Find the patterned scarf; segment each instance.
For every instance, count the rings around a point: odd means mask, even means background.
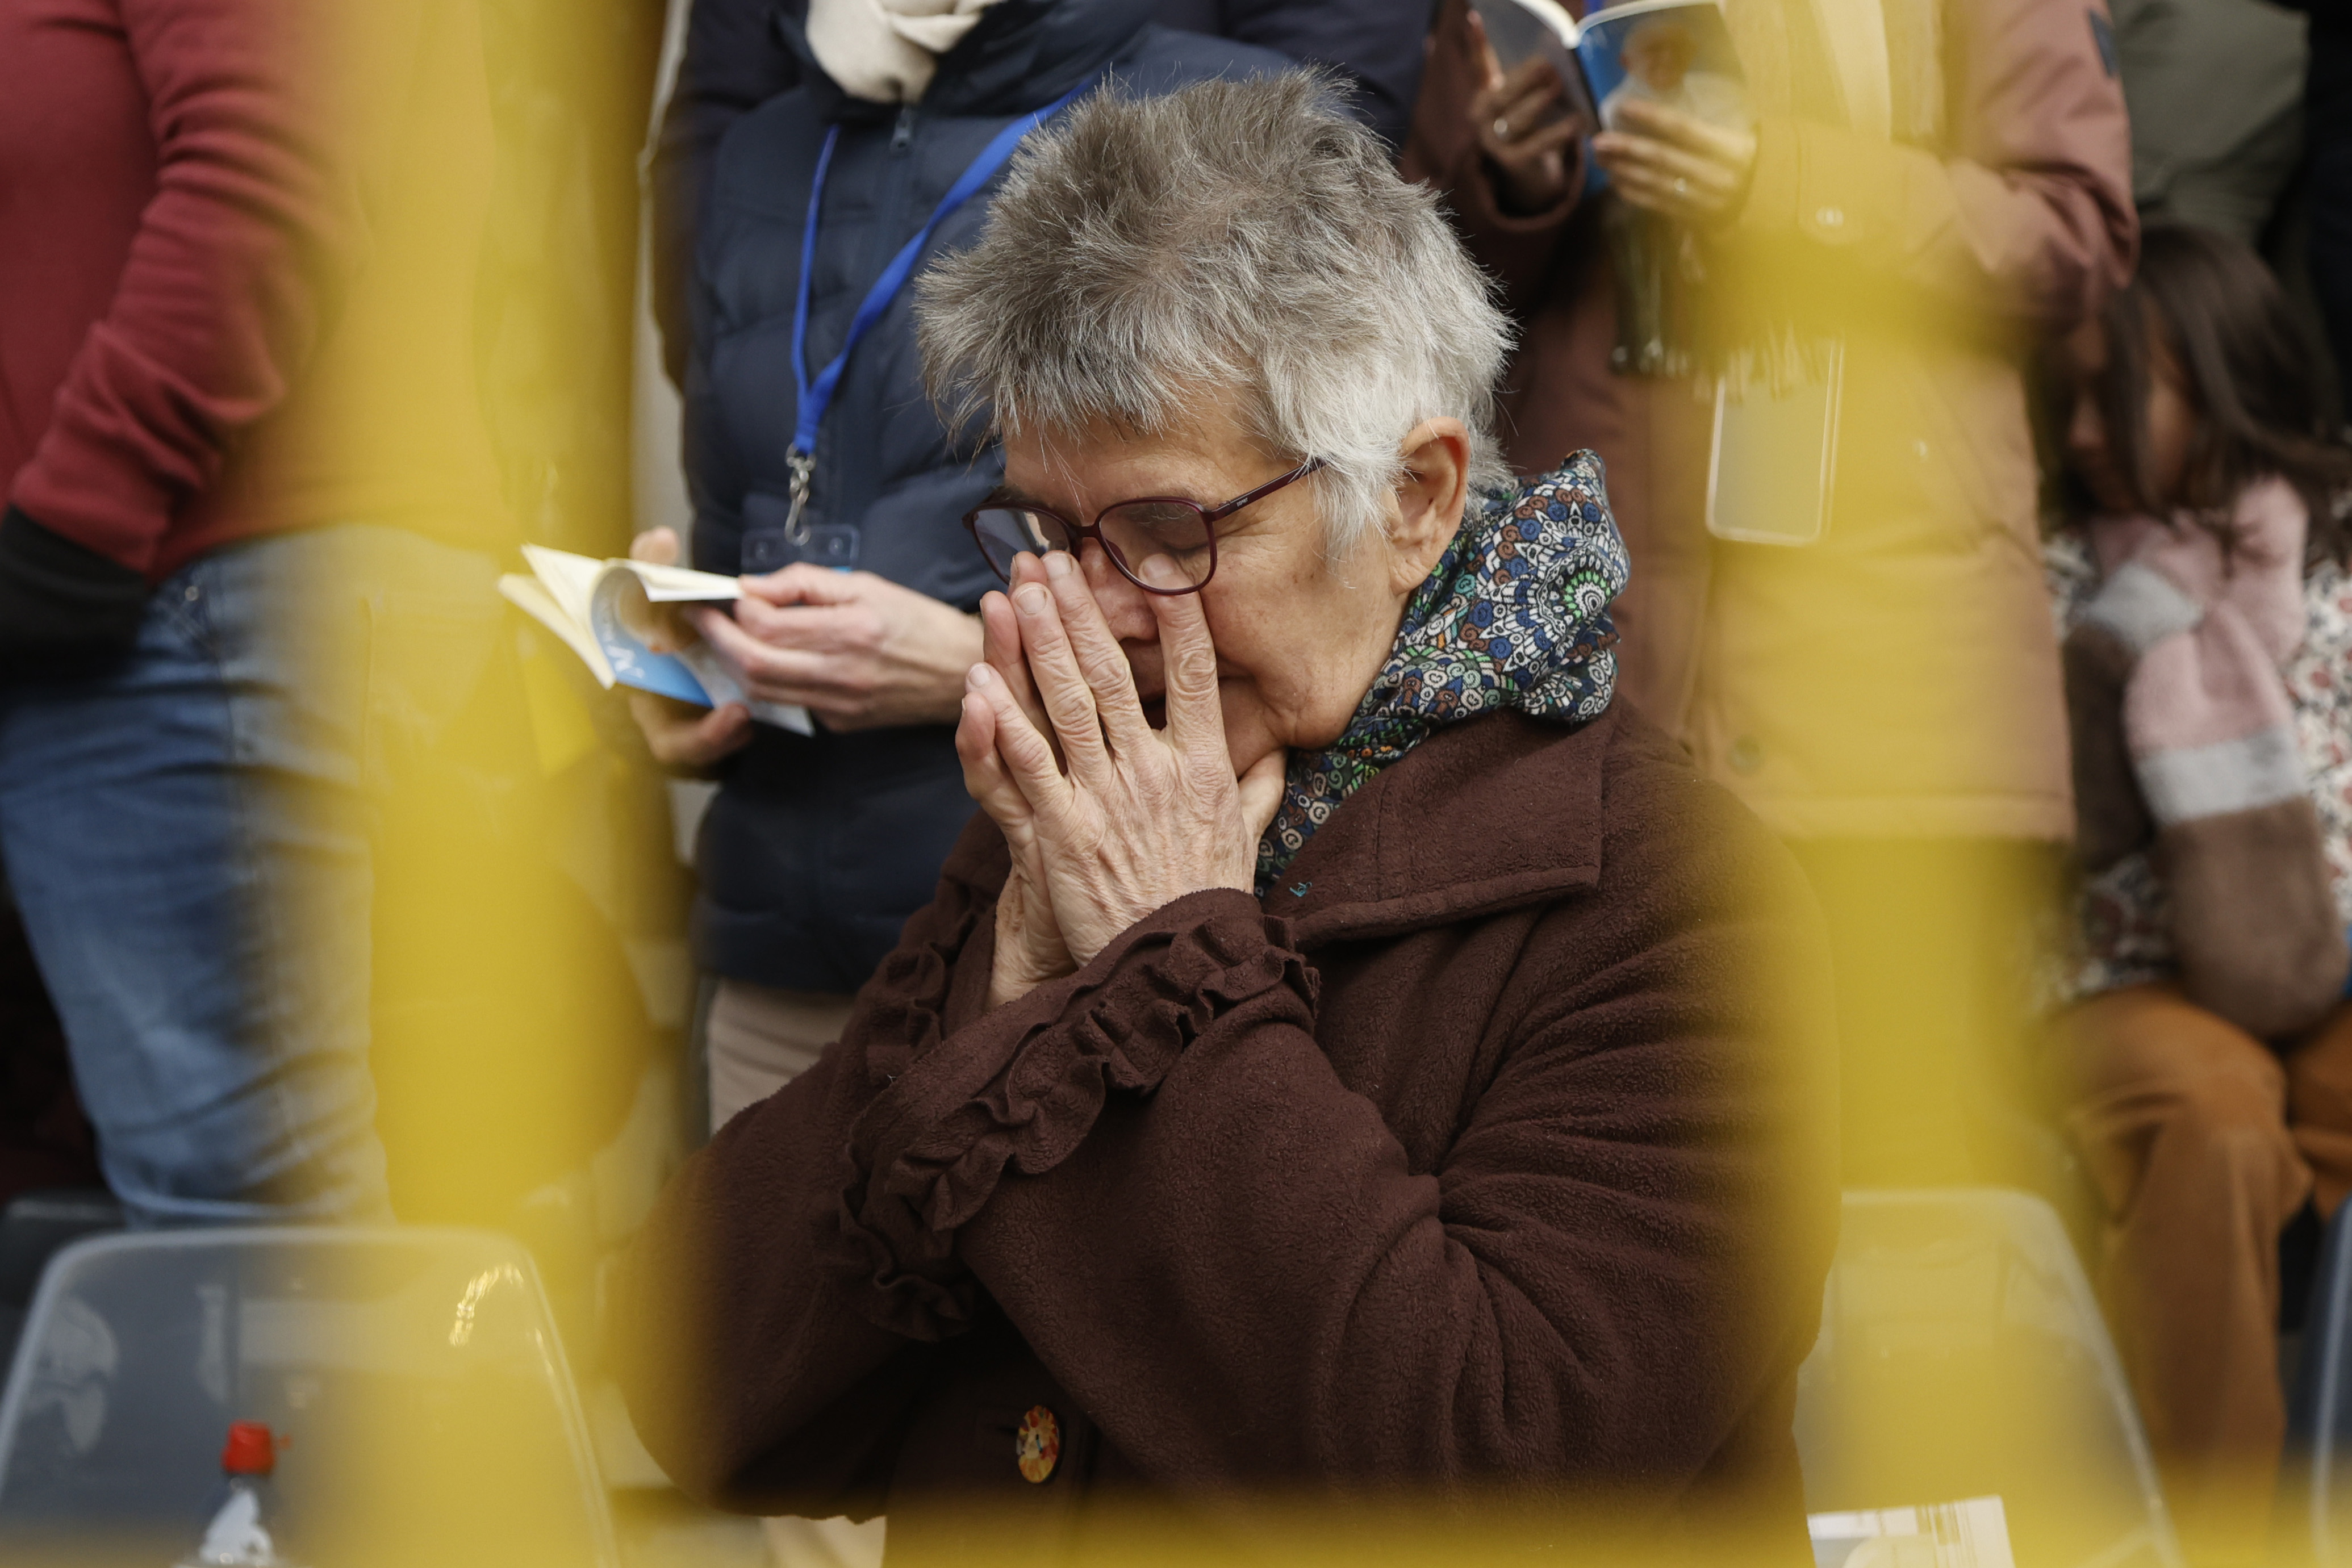
[[[1615,632],[1606,608],[1629,580],[1626,550],[1607,506],[1601,461],[1585,450],[1518,493],[1489,492],[1407,604],[1394,647],[1340,738],[1325,750],[1291,756],[1284,801],[1259,846],[1257,885],[1262,897],[1339,803],[1442,726],[1507,709],[1579,728],[1603,712],[1613,694]]]

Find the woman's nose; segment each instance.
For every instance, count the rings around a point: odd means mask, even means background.
[[[2078,466],[2096,466],[2105,462],[2107,444],[2103,417],[2095,398],[2081,394],[2074,399],[2065,434],[2065,444],[2070,456]]]
[[[1122,642],[1147,642],[1158,639],[1158,625],[1146,593],[1119,570],[1097,540],[1081,540],[1080,563],[1113,635]]]

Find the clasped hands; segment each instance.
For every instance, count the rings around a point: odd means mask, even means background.
[[[1199,595],[1143,595],[1156,619],[1165,687],[1166,727],[1151,727],[1131,667],[1077,560],[1060,551],[1017,558],[1010,593],[989,593],[982,606],[985,657],[971,668],[956,741],[969,791],[1005,834],[1013,865],[998,905],[990,1007],[1000,1006],[1081,967],[1129,926],[1185,894],[1210,888],[1253,889],[1258,841],[1282,800],[1285,755],[1278,747],[1237,777],[1226,745],[1214,646]],[[1155,556],[1139,569],[1152,581],[1178,581],[1171,564]]]
[[[1594,158],[1610,175],[1620,196],[1630,204],[1694,228],[1719,228],[1735,221],[1745,204],[1759,144],[1753,131],[1715,124],[1676,109],[1636,99],[1620,106],[1617,129],[1595,135],[1591,144]]]

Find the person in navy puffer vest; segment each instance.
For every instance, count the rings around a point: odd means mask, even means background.
[[[895,944],[906,917],[930,901],[940,865],[972,810],[951,739],[967,668],[982,655],[976,602],[995,580],[961,521],[999,482],[997,453],[950,434],[925,392],[912,330],[912,279],[933,256],[973,243],[1006,162],[1028,128],[1087,91],[1160,94],[1202,79],[1270,73],[1290,63],[1272,52],[1150,25],[1154,0],[811,0],[775,10],[772,36],[796,56],[799,82],[734,121],[719,143],[699,202],[687,302],[685,462],[693,507],[692,565],[747,579],[733,617],[702,612],[702,632],[755,698],[804,706],[817,721],[813,736],[757,724],[736,704],[706,714],[638,693],[632,706],[656,758],[670,768],[714,772],[722,785],[700,831],[694,936],[698,963],[719,978],[707,1019],[713,1128],[785,1082],[837,1036],[855,992]],[[635,541],[641,557],[676,559],[676,538],[659,529]]]

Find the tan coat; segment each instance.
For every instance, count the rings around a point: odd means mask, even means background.
[[[2026,414],[2023,369],[2035,344],[2081,320],[2127,277],[2136,243],[2124,99],[2099,47],[2104,8],[2057,0],[1920,0],[1889,5],[1890,136],[1854,131],[1834,88],[1764,108],[1749,195],[1733,226],[1695,250],[1708,279],[1779,279],[1803,330],[1841,335],[1848,353],[1833,520],[1824,541],[1798,549],[1717,541],[1704,528],[1711,408],[1687,383],[1612,375],[1615,283],[1592,202],[1523,217],[1506,214],[1465,120],[1476,78],[1460,0],[1443,8],[1405,171],[1445,189],[1471,249],[1500,277],[1526,334],[1506,399],[1511,460],[1530,472],[1584,444],[1602,454],[1634,573],[1621,601],[1622,693],[1683,738],[1704,766],[1784,833],[1798,837],[1972,836],[2063,840],[2074,824],[2056,643],[2038,564],[2035,458]],[[1795,36],[1768,12],[1810,0],[1727,0],[1741,44]]]

